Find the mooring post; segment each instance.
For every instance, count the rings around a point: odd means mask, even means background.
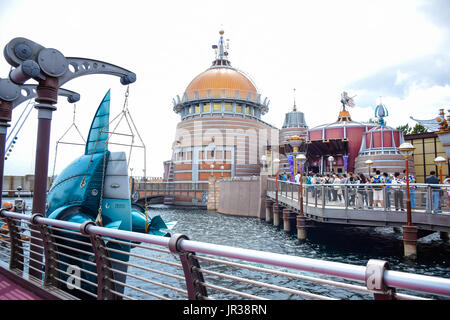
[[[418,228],[415,226],[410,225],[406,225],[402,227],[403,231],[403,235],[404,251],[404,256],[410,259],[416,259],[417,257],[417,246],[418,232]]]
[[[306,240],[307,236],[306,225],[306,218],[302,215],[297,215],[296,219],[297,235],[297,239],[300,240]]]

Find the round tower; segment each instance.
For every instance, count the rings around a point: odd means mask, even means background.
[[[217,45],[211,47],[215,50],[215,58],[210,67],[198,75],[189,83],[181,97],[177,96],[173,101],[173,109],[181,118],[176,130],[172,159],[166,163],[167,168],[166,177],[168,181],[187,182],[206,182],[212,175],[216,178],[226,177],[259,175],[261,167],[259,158],[265,153],[266,147],[271,140],[272,132],[278,129],[261,120],[261,116],[269,111],[269,102],[267,98],[262,98],[255,84],[248,75],[233,67],[228,57],[229,42],[224,40],[224,31],[219,31],[220,37]]]

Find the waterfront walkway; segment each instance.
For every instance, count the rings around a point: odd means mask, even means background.
[[[402,227],[407,223],[406,202],[406,197],[402,194],[402,203],[398,205],[398,211],[393,204],[394,196],[394,189],[383,188],[384,198],[391,200],[383,202],[383,207],[374,208],[371,202],[368,186],[364,187],[358,200],[358,189],[353,185],[314,185],[316,186],[307,185],[303,186],[303,215],[311,222],[360,226],[385,227]],[[450,212],[443,205],[441,200],[437,205],[441,212],[436,214],[431,212],[434,207],[431,186],[423,185],[416,185],[414,194],[416,207],[411,212],[411,221],[418,229],[433,232],[450,232]],[[300,185],[288,182],[278,181],[278,200],[275,192],[277,188],[275,179],[268,179],[267,197],[273,203],[277,201],[282,207],[290,209],[294,213],[299,213],[300,209],[299,201]],[[333,200],[336,188],[340,188],[340,199]],[[404,187],[398,191],[405,193]]]

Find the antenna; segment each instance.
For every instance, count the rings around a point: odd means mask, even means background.
[[[296,109],[296,97],[295,92],[296,94],[296,89],[295,88],[293,89],[294,93],[294,101],[293,112],[294,112],[298,111]]]

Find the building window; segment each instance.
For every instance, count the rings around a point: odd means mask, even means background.
[[[221,103],[214,103],[213,107],[213,111],[221,111],[222,107],[221,109]]]
[[[250,113],[250,108],[248,105],[245,109],[245,112],[248,116]]]
[[[231,160],[231,151],[225,151],[225,159],[227,160]]]
[[[231,103],[225,103],[225,111],[232,111],[233,110],[232,105]]]
[[[217,150],[216,153],[216,160],[222,160],[223,158],[223,154],[222,154],[223,152],[219,150]]]
[[[236,104],[236,113],[242,113],[242,105],[238,104],[237,106]]]
[[[203,111],[204,113],[207,112],[209,113],[211,109],[210,108],[210,103],[206,103],[208,104],[204,104],[203,107]]]
[[[200,112],[200,106],[199,105],[195,105],[194,109],[194,113],[197,114],[201,113]]]

